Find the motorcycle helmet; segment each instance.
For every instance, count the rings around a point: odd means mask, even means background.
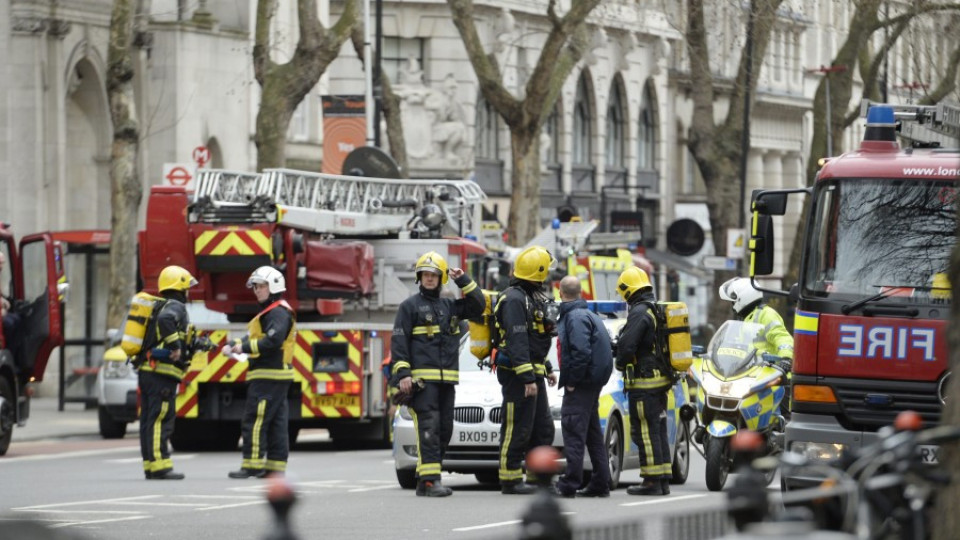
[[[729,280],[721,285],[718,292],[721,299],[731,302],[733,310],[738,316],[742,317],[748,314],[753,307],[762,300],[762,292],[754,288],[750,280],[746,278],[737,277]]]

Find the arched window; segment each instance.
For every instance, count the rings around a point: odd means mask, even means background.
[[[542,158],[542,190],[558,193],[562,191],[562,164],[560,158],[560,148],[562,131],[560,126],[561,114],[560,100],[558,100],[552,112],[543,125],[540,150]]]
[[[495,109],[480,95],[478,99],[476,110],[475,125],[476,136],[475,141],[475,180],[486,193],[504,193],[503,172],[503,163],[499,158],[499,117]]]
[[[655,127],[653,119],[652,102],[649,89],[644,89],[638,124],[638,135],[637,164],[638,170],[654,170],[655,143],[656,145]]]
[[[585,74],[581,74],[578,82],[573,114],[573,150],[572,155],[573,191],[582,192],[595,192],[594,167],[592,161],[592,146],[593,118],[590,100],[590,92]]]
[[[626,186],[625,131],[624,112],[622,94],[618,78],[613,84],[608,101],[606,121],[606,130],[605,167],[606,173],[605,186]]]

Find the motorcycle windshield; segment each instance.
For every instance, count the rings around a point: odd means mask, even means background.
[[[759,353],[757,349],[757,345],[765,342],[764,328],[761,324],[739,321],[727,321],[720,327],[711,340],[708,349],[708,359],[717,373],[725,377],[729,377],[745,370],[757,360]]]

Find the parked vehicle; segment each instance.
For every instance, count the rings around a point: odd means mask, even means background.
[[[453,437],[442,465],[444,471],[474,475],[482,483],[498,483],[499,446],[502,394],[495,373],[491,372],[488,362],[478,360],[470,351],[469,335],[461,339],[460,356],[460,379],[456,394]],[[638,446],[631,440],[629,427],[628,400],[623,391],[623,381],[619,372],[615,371],[602,391],[598,407],[601,425],[606,441],[613,489],[619,485],[623,471],[640,469]],[[684,484],[689,470],[690,432],[688,424],[680,419],[679,409],[689,401],[686,379],[682,378],[674,386],[669,396],[667,414],[669,439],[673,453],[673,484]],[[405,489],[413,489],[416,485],[415,471],[417,462],[416,435],[412,418],[405,407],[399,407],[394,419],[394,433],[393,452],[398,483]],[[561,388],[548,388],[548,397],[556,428],[554,446],[562,451],[563,445],[560,423]],[[604,319],[608,330],[614,338],[626,319]],[[557,367],[556,346],[552,346],[549,359]],[[592,470],[589,456],[585,456],[584,471]]]
[[[765,342],[764,326],[756,323],[737,321],[727,321],[717,330],[704,355],[695,357],[689,373],[697,383],[696,405],[699,425],[693,438],[703,445],[706,462],[706,486],[713,492],[723,488],[732,465],[730,440],[740,430],[749,429],[763,436],[766,447],[762,455],[777,455],[782,452],[784,420],[778,411],[785,395],[784,372],[776,365],[766,360],[756,347],[756,343]],[[777,469],[767,471],[766,484],[772,482]]]
[[[31,383],[42,381],[51,350],[64,344],[62,321],[62,303],[68,288],[66,281],[61,248],[47,232],[23,236],[18,245],[8,225],[0,221],[0,250],[7,263],[0,272],[4,301],[9,304],[8,314],[16,318],[16,333],[0,325],[0,456],[5,455],[11,442],[14,426],[24,426],[30,414]],[[18,345],[11,348],[14,339]]]

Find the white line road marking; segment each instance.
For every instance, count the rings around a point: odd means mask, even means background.
[[[351,489],[347,491],[350,493],[360,493],[372,491],[390,489],[394,489],[395,486],[391,485],[383,485],[379,486]]]
[[[209,506],[205,503],[183,503],[161,502],[152,502],[130,501],[128,502],[118,502],[112,504],[123,505],[129,505],[134,506],[138,505],[151,506],[180,507],[202,507]]]
[[[39,505],[16,508],[11,508],[12,511],[26,510],[48,508],[54,508],[68,506],[75,506],[89,504],[112,503],[126,501],[150,499],[154,499],[162,497],[162,495],[145,495],[133,497],[92,500],[64,503],[57,503],[45,505]]]
[[[521,520],[512,520],[508,521],[500,522],[476,526],[456,528],[451,530],[455,532],[466,532],[485,529],[505,526],[514,525],[521,523]]]
[[[123,514],[142,515],[143,511],[129,511],[107,510],[61,510],[39,509],[27,508],[25,509],[20,509],[19,511],[29,512],[48,513],[67,514],[74,513],[78,514],[85,513],[108,514]]]
[[[246,502],[223,505],[215,506],[208,506],[201,508],[196,508],[195,511],[206,511],[233,508],[246,506],[259,505],[265,504],[269,501],[263,500],[256,501],[250,501]]]
[[[259,500],[263,498],[256,496],[227,495],[226,495],[177,495],[178,497],[193,498],[218,499],[247,499],[245,500],[255,499]]]
[[[708,494],[692,494],[690,495],[686,495],[641,501],[630,503],[623,503],[619,506],[627,507],[656,504],[667,502],[674,502],[682,500],[706,497]]]
[[[0,465],[25,461],[42,461],[71,458],[91,456],[96,456],[106,454],[130,452],[140,452],[140,447],[129,447],[91,450],[59,453],[57,454],[48,454],[13,457],[6,457],[0,461]]]
[[[140,516],[135,516],[122,518],[110,519],[87,521],[83,521],[51,525],[50,528],[60,528],[78,525],[86,525],[125,521],[147,519],[153,516],[142,515]]]

